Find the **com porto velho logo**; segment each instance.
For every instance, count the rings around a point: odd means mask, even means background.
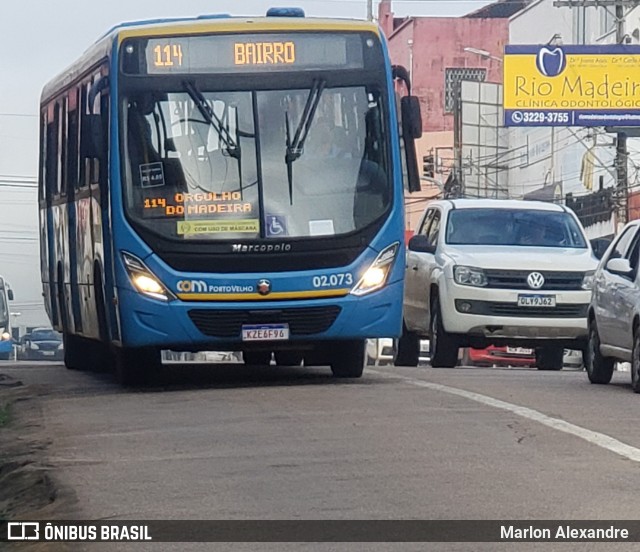
[[[565,70],[567,63],[565,52],[561,47],[553,47],[543,46],[539,51],[536,60],[536,64],[538,69],[541,74],[547,77],[555,77],[560,75]]]

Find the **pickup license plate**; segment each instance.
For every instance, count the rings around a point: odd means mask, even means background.
[[[556,297],[553,295],[518,295],[517,304],[520,307],[531,307],[552,308],[556,306]]]
[[[272,341],[289,340],[289,328],[288,324],[265,324],[261,325],[242,325],[242,341]]]
[[[511,347],[507,346],[507,353],[520,355],[529,356],[533,355],[533,349],[520,347]]]

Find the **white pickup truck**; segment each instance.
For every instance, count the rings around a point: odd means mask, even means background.
[[[397,349],[395,361],[397,365],[414,366],[418,363],[420,338],[430,338],[431,364],[435,367],[452,367],[457,364],[459,347],[484,348],[491,344],[535,348],[537,368],[545,370],[562,370],[564,348],[583,349],[587,342],[587,314],[594,274],[598,262],[575,214],[563,206],[541,202],[509,200],[457,199],[431,202],[423,215],[417,231],[408,243],[404,304],[404,330]]]

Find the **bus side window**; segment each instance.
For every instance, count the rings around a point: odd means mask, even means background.
[[[68,105],[67,98],[63,97],[59,105],[61,112],[59,130],[58,142],[60,146],[59,149],[59,157],[58,164],[59,168],[58,173],[58,181],[57,190],[59,195],[66,195],[67,191],[67,183],[66,181],[68,173],[66,164],[67,158],[67,127]]]
[[[69,105],[68,116],[67,135],[66,158],[66,171],[67,189],[68,193],[72,193],[77,188],[79,179],[78,174],[79,143],[78,140],[78,106],[77,102],[78,90],[73,88],[70,93],[68,107]]]
[[[46,142],[45,184],[47,203],[49,206],[52,199],[56,192],[58,164],[58,111],[57,106],[54,109],[53,120],[47,123]]]

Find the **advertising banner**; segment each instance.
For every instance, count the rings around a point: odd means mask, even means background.
[[[504,110],[505,126],[594,126],[623,127],[640,126],[640,46],[618,45],[559,45],[510,45],[505,47],[504,66]]]

